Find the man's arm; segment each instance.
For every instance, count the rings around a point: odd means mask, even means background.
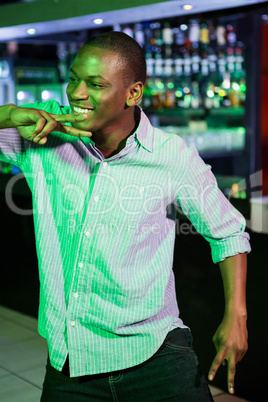
[[[13,104],[2,106],[0,106],[0,129],[7,128],[17,128],[21,136],[26,139],[38,143],[42,145],[46,143],[48,134],[52,131],[56,131],[75,136],[91,137],[91,133],[62,124],[69,122],[71,123],[84,120],[89,116],[85,114],[83,115],[62,114],[56,115],[57,114],[52,114],[40,109],[28,108],[19,107]]]
[[[7,104],[9,105],[1,106],[0,107],[0,129],[14,127],[11,120],[10,115],[13,108],[16,107],[14,104]]]
[[[247,258],[246,252],[230,257],[226,258],[223,262],[219,263],[223,281],[225,300],[225,310],[223,319],[214,336],[213,340],[217,353],[210,368],[208,376],[209,380],[213,380],[218,369],[221,364],[225,364],[226,359],[228,367],[227,379],[229,393],[234,394],[234,380],[237,362],[241,360],[248,348],[248,338],[246,320],[247,322],[246,295]]]

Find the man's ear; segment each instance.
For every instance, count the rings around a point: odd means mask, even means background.
[[[142,99],[144,86],[142,82],[138,82],[134,84],[129,88],[129,93],[126,101],[126,105],[130,107],[130,106],[134,106],[139,103],[140,100]]]

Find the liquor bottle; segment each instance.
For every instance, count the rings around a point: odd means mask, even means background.
[[[166,58],[164,59],[163,68],[163,72],[162,70],[163,75],[167,77],[171,77],[174,73],[173,68],[174,67],[173,63],[173,59],[171,58]]]
[[[170,58],[172,57],[173,35],[173,31],[169,22],[164,22],[162,31],[163,49],[163,54],[165,58]]]
[[[57,47],[58,67],[60,79],[61,82],[66,82],[69,71],[68,64],[67,66],[68,60],[67,62],[68,56],[67,45],[63,42],[58,42]]]
[[[176,102],[175,87],[173,76],[169,76],[171,77],[167,77],[165,81],[165,92],[164,107],[167,108],[173,108],[176,106]]]
[[[162,31],[162,37],[164,45],[172,45],[173,43],[173,31],[169,22],[164,22],[163,28]]]
[[[200,42],[201,52],[202,50],[206,52],[207,52],[207,49],[210,42],[210,36],[208,26],[206,23],[207,22],[202,22],[200,26]]]
[[[126,34],[132,38],[134,38],[134,34],[132,28],[128,25],[124,27],[122,31]]]
[[[189,40],[191,43],[192,50],[193,49],[197,49],[199,44],[200,38],[200,28],[199,21],[195,19],[191,19],[189,23]]]
[[[165,88],[164,83],[163,83],[161,78],[160,77],[156,77],[153,81],[152,79],[152,92],[151,90],[152,96],[152,103],[151,105],[153,109],[159,109],[163,107],[164,107],[165,97]]]
[[[226,38],[228,46],[233,47],[236,45],[237,38],[236,37],[236,33],[234,27],[232,25],[228,24],[226,27]]]
[[[192,74],[196,74],[199,73],[200,67],[201,57],[200,59],[199,53],[197,49],[194,49],[192,53],[191,60],[191,62]]]
[[[237,107],[241,106],[240,99],[240,87],[235,77],[234,77],[231,83],[229,95],[230,103],[231,101],[231,106],[236,108]]]
[[[121,25],[119,24],[114,24],[113,27],[113,31],[121,32],[122,30]]]
[[[212,81],[209,81],[207,85],[207,87],[206,91],[204,95],[203,104],[206,110],[207,108],[208,110],[213,108],[213,99],[215,95],[214,89],[214,85]]]
[[[152,78],[150,77],[148,77],[146,83],[145,88],[144,86],[144,91],[142,99],[142,107],[145,109],[150,109],[152,106],[152,86],[153,88]]]
[[[134,38],[141,47],[143,48],[145,44],[145,34],[143,29],[142,24],[138,23],[134,25],[134,30],[133,28],[134,34]]]
[[[217,70],[217,56],[213,48],[211,47],[210,47],[208,56],[209,70],[210,73],[215,73]]]
[[[222,25],[218,25],[216,29],[217,45],[218,49],[220,50],[224,48],[226,44],[226,28]]]
[[[162,35],[161,24],[158,22],[154,22],[150,24],[150,27],[152,31],[152,34],[151,43],[153,46],[160,47],[163,45],[163,40]]]
[[[217,45],[217,35],[216,28],[214,24],[210,19],[207,23],[209,32],[209,43],[210,41],[211,48],[215,50]]]
[[[197,81],[193,81],[192,84],[192,90],[191,107],[194,109],[198,109],[201,105],[201,100],[199,88],[199,83]]]
[[[220,74],[221,75],[223,76],[225,74],[226,70],[226,59],[225,55],[224,50],[220,49],[218,53],[218,70]]]
[[[212,63],[213,60],[212,60],[208,58],[212,56],[209,56],[203,53],[203,56],[201,60],[201,72],[202,76],[207,76],[209,75],[209,71],[212,72],[216,71],[215,70],[214,68],[215,62]],[[212,69],[211,66],[211,64],[212,65]]]
[[[237,45],[235,49],[235,70],[238,72],[242,72],[243,68],[244,57],[243,54],[243,43],[241,42],[237,42]]]
[[[235,70],[235,61],[236,61],[234,53],[234,48],[232,46],[228,46],[227,49],[227,54],[226,58],[227,66],[227,70],[231,73],[233,73]]]
[[[145,43],[145,47],[152,46],[152,31],[150,27],[150,22],[144,22],[143,25],[144,39]]]
[[[173,54],[175,58],[179,57],[182,58],[186,47],[186,31],[188,30],[188,26],[184,24],[179,27],[177,27],[173,28],[174,41],[173,48]],[[183,26],[183,30],[182,28]]]
[[[181,77],[183,75],[184,67],[184,59],[181,57],[177,57],[176,59],[175,57],[174,66],[174,72],[176,77]]]
[[[184,56],[184,64],[183,62],[184,67],[184,71],[183,71],[185,76],[189,76],[191,73],[191,60],[190,53],[189,51],[185,51]]]

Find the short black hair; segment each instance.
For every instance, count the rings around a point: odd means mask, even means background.
[[[122,73],[125,86],[128,86],[136,82],[140,81],[145,85],[146,77],[146,63],[144,53],[142,49],[138,43],[132,38],[128,35],[122,32],[114,31],[109,31],[93,37],[86,42],[84,46],[90,46],[104,49],[111,50],[119,54],[119,60],[123,65]]]

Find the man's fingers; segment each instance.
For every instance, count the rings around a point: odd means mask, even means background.
[[[66,122],[72,123],[82,121],[88,118],[88,114],[81,114],[77,115],[73,114],[59,114],[61,115],[55,114],[50,114],[57,122],[62,123],[68,123]]]
[[[235,358],[233,354],[228,360],[228,372],[227,374],[228,390],[230,394],[234,394],[234,379],[236,371],[236,367]]]
[[[67,122],[72,123],[77,122],[85,120],[88,116],[87,114],[75,115],[70,114],[62,115],[51,114],[43,110],[39,110],[39,115],[36,120],[36,124],[32,136],[32,140],[36,143],[43,145],[47,142],[47,137],[52,131],[56,131],[64,133],[70,135],[80,137],[90,137],[93,133],[82,130],[77,129],[73,127],[62,124]]]
[[[59,125],[61,126],[59,131],[60,131],[69,135],[81,137],[91,137],[92,135],[92,133],[87,131],[77,129],[73,127],[67,126],[63,124]]]
[[[236,369],[236,362],[235,355],[234,353],[230,354],[229,354],[228,358],[226,355],[225,350],[220,350],[216,355],[212,363],[211,367],[209,371],[208,378],[211,382],[213,380],[217,372],[217,371],[221,364],[227,360],[227,382],[228,390],[230,394],[234,394],[234,381]]]
[[[38,135],[43,129],[47,121],[44,117],[42,117],[37,120],[33,134],[33,136]]]
[[[214,359],[210,368],[208,376],[208,378],[211,382],[213,380],[216,374],[216,373],[222,362],[226,357],[224,351],[225,350],[219,350]]]

